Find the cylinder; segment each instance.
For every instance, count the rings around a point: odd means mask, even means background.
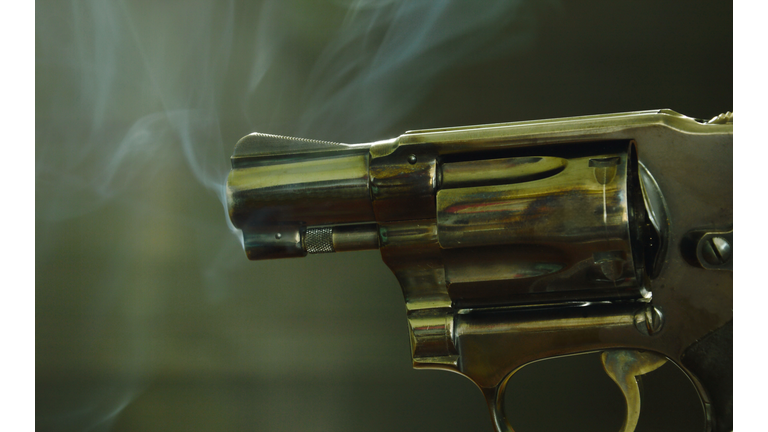
[[[637,159],[632,142],[595,145],[594,151],[568,158],[562,162],[553,157],[529,158],[521,175],[515,173],[514,165],[505,175],[502,170],[491,170],[482,176],[491,185],[469,186],[466,181],[449,183],[459,187],[441,189],[437,195],[437,222],[438,238],[445,267],[446,286],[455,307],[479,307],[572,301],[639,298],[646,295],[643,286],[643,260],[638,230],[639,220],[643,218],[642,200],[637,171]],[[483,164],[472,162],[479,169]]]
[[[442,165],[441,188],[450,188],[492,185],[517,183],[535,180],[552,176],[564,170],[567,164],[567,160],[559,157],[544,156],[542,157],[517,157],[472,161],[448,163]]]

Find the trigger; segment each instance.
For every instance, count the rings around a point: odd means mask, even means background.
[[[654,353],[631,350],[613,350],[603,352],[601,358],[605,371],[620,388],[626,400],[627,414],[621,432],[633,432],[638,422],[641,406],[641,398],[638,380],[641,376],[658,368],[666,362],[666,358]]]

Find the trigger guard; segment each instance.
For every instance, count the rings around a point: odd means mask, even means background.
[[[619,387],[625,399],[625,405],[627,409],[624,423],[619,432],[633,432],[639,419],[641,395],[639,378],[643,375],[658,369],[668,361],[666,357],[650,351],[645,351],[618,349],[602,351],[601,358],[605,372]],[[515,432],[503,409],[505,400],[506,386],[513,375],[534,361],[521,366],[509,373],[497,386],[481,388],[489,410],[494,428],[496,432]]]
[[[503,409],[505,389],[509,378],[522,368],[518,368],[509,374],[498,386],[491,388],[481,388],[491,415],[492,422],[496,432],[514,432],[514,430],[507,419]]]

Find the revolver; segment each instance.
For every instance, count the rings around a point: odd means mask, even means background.
[[[727,112],[707,121],[691,118],[670,110],[648,111],[413,131],[393,139],[361,144],[346,144],[257,133],[241,138],[233,153],[226,191],[230,220],[241,231],[246,256],[252,260],[303,257],[308,254],[377,249],[402,286],[414,368],[449,370],[469,378],[483,392],[495,431],[513,431],[502,407],[508,378],[530,363],[555,357],[600,351],[604,369],[622,391],[627,409],[622,431],[634,431],[641,409],[640,377],[670,360],[692,380],[704,407],[706,430],[732,431],[733,240],[732,179],[733,114]]]

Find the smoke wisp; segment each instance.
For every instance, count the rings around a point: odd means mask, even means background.
[[[36,2],[36,146],[35,150],[36,240],[38,382],[67,375],[92,378],[98,384],[62,405],[66,393],[55,387],[39,387],[46,403],[38,404],[37,421],[49,430],[108,430],[111,423],[156,375],[185,373],[227,360],[218,356],[220,335],[204,329],[212,306],[228,305],[247,295],[241,278],[248,265],[237,242],[228,233],[224,189],[232,146],[243,135],[255,131],[353,143],[389,138],[404,131],[402,121],[415,109],[422,106],[444,74],[500,56],[509,56],[529,46],[535,37],[537,9],[523,0],[475,2],[448,0],[429,1],[357,0],[328,2],[267,0],[260,2],[221,1],[115,2],[73,0]],[[280,359],[292,357],[289,347],[279,345],[264,357],[264,373],[286,372]],[[277,312],[261,312],[279,323]],[[205,347],[191,356],[189,345]],[[204,311],[196,324],[191,311]],[[263,289],[258,281],[247,290]]]

